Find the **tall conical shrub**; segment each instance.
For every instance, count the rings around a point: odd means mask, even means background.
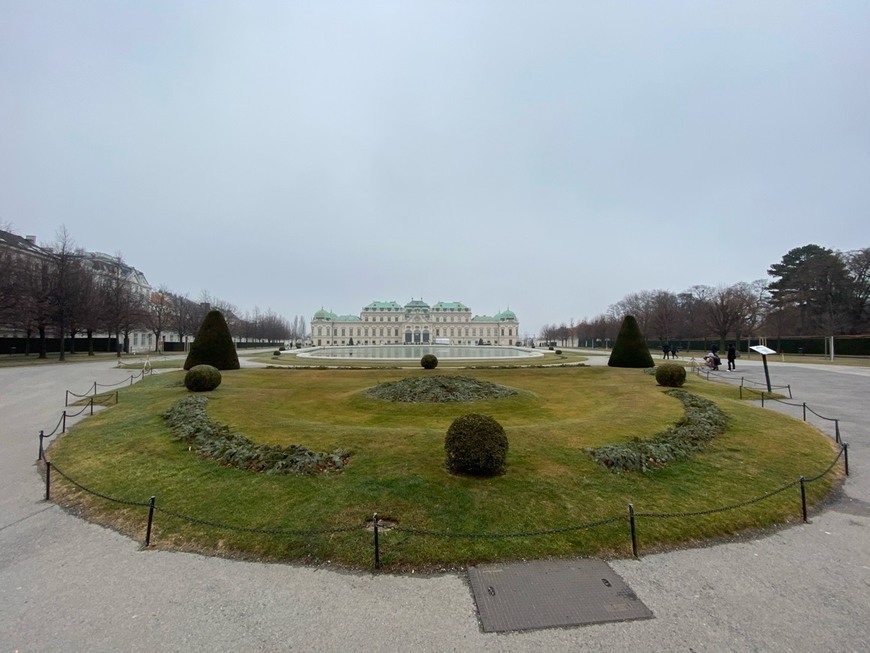
[[[648,368],[654,366],[654,362],[634,316],[628,314],[624,319],[612,350],[608,365],[613,367],[634,368]]]
[[[198,365],[210,365],[220,370],[231,370],[240,368],[238,357],[226,320],[219,310],[210,310],[201,324],[193,342],[183,368],[187,370]]]

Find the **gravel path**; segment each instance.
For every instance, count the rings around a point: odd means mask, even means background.
[[[866,651],[870,646],[870,434],[864,404],[870,399],[870,369],[771,363],[773,384],[791,383],[796,403],[805,402],[822,414],[839,418],[842,435],[850,445],[850,472],[843,498],[806,524],[788,528],[761,539],[609,562],[656,616],[653,620],[507,634],[484,634],[479,628],[473,599],[464,574],[417,577],[348,573],[288,565],[248,563],[190,554],[140,550],[140,543],[74,517],[42,499],[44,487],[34,465],[39,429],[51,430],[61,415],[65,389],[83,393],[93,382],[112,383],[128,379],[131,373],[103,362],[0,369],[0,653],[15,651],[537,651]],[[764,379],[758,362],[739,360],[734,378]],[[777,410],[800,411],[773,403]]]

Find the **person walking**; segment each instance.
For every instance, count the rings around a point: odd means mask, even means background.
[[[727,351],[728,371],[735,371],[736,369],[735,363],[736,355],[736,349],[733,343],[729,345]]]
[[[665,359],[669,358],[670,352],[670,345],[667,343],[663,343],[662,346],[662,358]]]

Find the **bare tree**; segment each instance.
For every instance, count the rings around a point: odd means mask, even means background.
[[[118,255],[112,265],[100,280],[100,292],[105,330],[110,334],[115,334],[119,344],[123,342],[123,352],[130,352],[129,336],[133,329],[145,323],[147,308],[143,299],[135,290],[127,277],[127,266],[124,265],[122,257]]]
[[[82,266],[80,253],[75,250],[74,244],[65,226],[61,226],[57,233],[56,240],[51,249],[51,256],[48,274],[48,303],[50,307],[52,319],[56,325],[60,343],[59,361],[65,360],[66,347],[65,343],[67,330],[73,320],[79,298],[77,285],[82,277]]]
[[[165,285],[161,285],[157,292],[152,292],[148,304],[146,315],[148,326],[155,337],[155,352],[161,352],[161,337],[164,333],[171,317],[173,303],[172,294]]]
[[[645,335],[655,334],[661,343],[669,342],[676,333],[680,315],[679,300],[674,293],[662,290],[656,290],[649,295],[647,325]]]

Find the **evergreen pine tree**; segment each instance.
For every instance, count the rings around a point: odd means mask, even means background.
[[[184,365],[184,369],[188,370],[197,365],[210,365],[220,370],[231,370],[240,368],[238,357],[226,320],[219,310],[211,310],[207,314],[199,328],[191,347]]]
[[[646,368],[655,366],[647,345],[634,316],[628,314],[624,319],[612,350],[608,365],[613,367],[634,368]]]

